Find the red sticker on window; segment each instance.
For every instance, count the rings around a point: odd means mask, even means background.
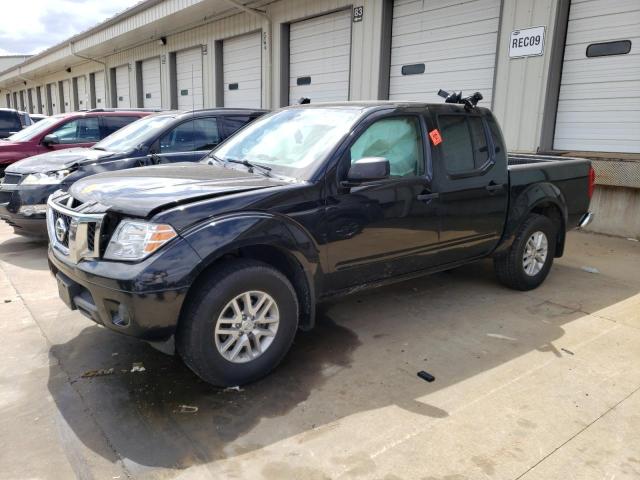
[[[430,139],[434,146],[436,146],[442,143],[442,138],[440,134],[439,130],[435,129],[431,131],[430,130],[429,135]]]

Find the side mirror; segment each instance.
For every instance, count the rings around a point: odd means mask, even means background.
[[[45,147],[46,146],[56,145],[60,143],[58,136],[54,134],[48,134],[43,138],[42,143]]]
[[[352,164],[348,172],[347,180],[350,182],[358,182],[380,180],[388,178],[390,174],[390,164],[387,158],[381,157],[366,157],[358,160]]]

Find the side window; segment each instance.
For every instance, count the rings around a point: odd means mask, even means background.
[[[179,125],[160,138],[160,153],[166,153],[205,150],[211,149],[219,143],[219,136],[217,122],[215,118],[203,118],[185,122]]]
[[[6,130],[17,131],[21,129],[21,126],[18,117],[14,112],[10,111],[0,111],[0,128]]]
[[[226,127],[227,134],[231,135],[244,126],[252,120],[249,116],[226,116],[224,120]]]
[[[102,116],[103,126],[103,138],[107,136],[125,126],[139,119],[139,117],[131,116]]]
[[[440,146],[441,155],[447,172],[451,174],[457,174],[467,172],[471,172],[480,168],[489,160],[489,154],[486,136],[481,117],[462,115],[438,115],[438,122],[439,129],[443,140]]]
[[[99,122],[97,117],[88,117],[86,118],[80,118],[68,122],[51,133],[57,136],[61,144],[87,143],[100,141],[100,135]]]
[[[395,117],[378,120],[365,130],[350,148],[351,164],[364,157],[383,157],[389,159],[391,176],[397,177],[414,176],[423,174],[424,170],[423,152],[422,148],[420,123],[418,117]]]

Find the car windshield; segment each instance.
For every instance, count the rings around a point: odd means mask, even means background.
[[[315,107],[284,110],[259,119],[249,125],[233,136],[212,152],[213,156],[223,161],[242,161],[270,167],[275,173],[301,180],[308,180],[330,152],[349,131],[351,127],[361,114],[361,108],[354,107],[348,108]]]
[[[23,129],[7,138],[11,141],[22,142],[29,141],[36,137],[43,132],[47,130],[54,125],[59,122],[62,117],[48,117]]]
[[[170,115],[163,115],[161,116],[153,116],[145,117],[130,124],[113,133],[101,141],[94,145],[94,149],[118,152],[124,152],[132,150],[149,138],[154,138],[163,128],[174,120],[174,116]]]

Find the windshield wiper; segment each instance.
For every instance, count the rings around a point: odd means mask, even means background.
[[[255,163],[252,163],[247,160],[230,159],[226,158],[227,159],[222,159],[214,155],[210,155],[210,157],[220,162],[225,163],[229,163],[240,164],[245,166],[249,169],[249,173],[253,173],[255,168],[261,169],[268,176],[272,175],[270,173],[272,168],[267,166]]]

